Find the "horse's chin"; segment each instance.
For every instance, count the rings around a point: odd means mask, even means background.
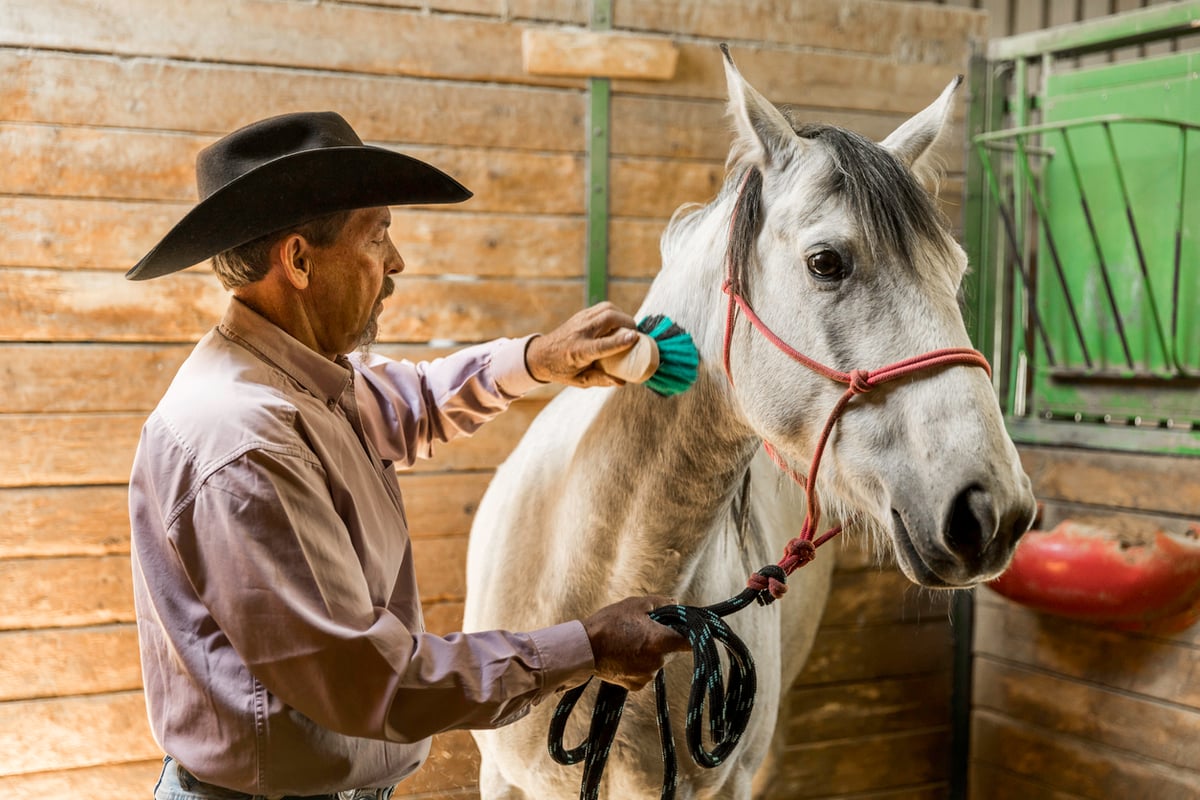
[[[948,554],[927,551],[923,553],[914,542],[912,535],[902,515],[893,508],[891,538],[897,562],[903,574],[914,583],[930,589],[966,589],[991,579],[1003,571],[1003,567],[981,574],[967,573],[963,565]]]

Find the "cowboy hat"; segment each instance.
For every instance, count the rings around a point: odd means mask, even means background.
[[[443,172],[414,158],[379,147],[365,145],[342,116],[332,112],[306,112],[277,116],[240,128],[201,151],[197,158],[197,182],[200,200],[124,277],[141,281],[175,272],[254,239],[336,212],[373,206],[462,202],[472,193]]]

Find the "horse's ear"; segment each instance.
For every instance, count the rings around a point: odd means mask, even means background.
[[[781,112],[750,85],[741,75],[732,59],[727,45],[721,44],[727,81],[729,102],[728,111],[734,122],[735,138],[729,157],[729,163],[744,160],[764,168],[781,159],[794,148],[798,138]]]
[[[948,85],[936,100],[923,110],[902,124],[881,143],[882,147],[890,151],[903,163],[915,172],[919,172],[921,159],[928,151],[942,130],[953,104],[953,95],[962,82],[962,75],[958,75]]]

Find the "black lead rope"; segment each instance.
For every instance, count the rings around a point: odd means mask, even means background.
[[[764,606],[774,600],[768,592],[748,588],[728,600],[706,607],[678,605],[662,606],[648,614],[655,621],[668,626],[687,638],[692,648],[694,666],[685,727],[685,738],[692,759],[703,768],[720,766],[733,750],[748,726],[756,694],[756,670],[748,648],[722,618],[742,609],[756,600]],[[550,725],[548,743],[550,755],[558,764],[571,765],[584,761],[579,800],[597,800],[603,773],[621,717],[629,690],[601,681],[587,736],[578,746],[567,750],[563,740],[568,719],[591,681],[566,692],[557,707]],[[655,677],[656,707],[664,765],[661,800],[673,800],[678,781],[678,766],[671,729],[664,672],[660,670]],[[784,583],[786,575],[778,565],[768,565],[757,573]],[[706,750],[701,732],[706,705],[708,712],[708,733],[714,747]],[[729,680],[725,683],[718,646],[724,648],[729,661]]]

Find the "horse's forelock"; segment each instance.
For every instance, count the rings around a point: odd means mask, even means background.
[[[892,154],[877,144],[854,132],[833,125],[802,123],[793,125],[797,135],[821,144],[834,166],[825,180],[829,194],[843,198],[862,230],[874,257],[890,255],[909,262],[919,262],[921,253],[927,251],[941,259],[949,254],[949,240],[944,217],[929,194],[910,171]]]

